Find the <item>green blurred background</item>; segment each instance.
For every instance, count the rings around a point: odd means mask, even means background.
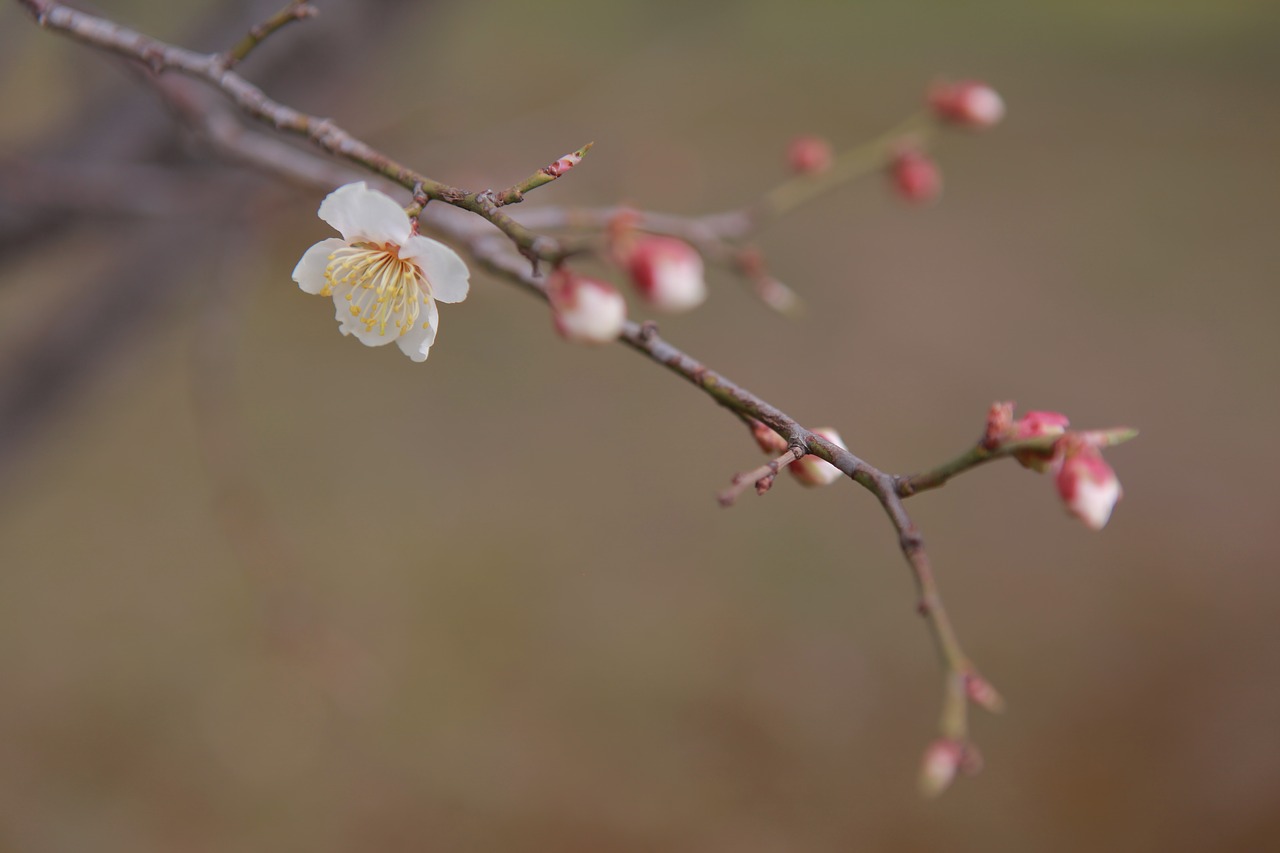
[[[391,14],[320,0],[321,18],[285,31],[243,67],[249,78],[294,40],[315,39],[279,91],[444,181],[501,186],[593,138],[589,160],[527,204],[613,204],[696,214],[738,206],[784,176],[783,149],[798,132],[853,145],[905,117],[937,75],[984,77],[1006,96],[1008,121],[987,135],[947,135],[936,148],[948,185],[939,206],[906,209],[874,177],[817,201],[771,228],[761,239],[775,273],[805,296],[809,312],[795,323],[771,314],[731,275],[715,272],[702,310],[661,321],[666,337],[812,426],[835,425],[855,452],[891,471],[928,467],[966,447],[994,399],[1067,412],[1078,427],[1139,426],[1142,438],[1108,453],[1127,490],[1109,528],[1095,535],[1065,516],[1049,481],[1009,464],[985,468],[912,502],[967,649],[1009,701],[1006,715],[974,720],[988,768],[932,803],[915,794],[917,759],[933,733],[941,678],[894,535],[873,500],[850,484],[806,492],[789,481],[722,511],[713,494],[759,457],[742,428],[692,388],[621,347],[580,349],[553,336],[543,305],[479,274],[466,304],[443,307],[440,340],[425,366],[338,336],[328,302],[303,296],[288,277],[298,255],[329,230],[313,216],[321,196],[250,172],[230,173],[249,201],[233,216],[202,225],[168,274],[175,296],[121,346],[81,354],[98,369],[21,438],[0,493],[0,823],[4,849],[40,851],[410,851],[1262,850],[1280,848],[1280,587],[1274,482],[1280,252],[1280,6],[1272,2],[1081,2],[407,3]],[[36,162],[94,106],[140,86],[116,61],[38,30],[10,3],[0,5],[0,146],[11,165]],[[106,209],[0,256],[0,366],[10,378],[29,367],[15,351],[54,294],[92,291],[123,247],[168,241],[162,223],[197,214],[198,200],[177,198],[148,217]],[[274,4],[98,3],[100,13],[205,50],[220,46],[199,23],[215,8],[242,31]],[[181,138],[147,161],[208,170],[199,144]],[[306,63],[345,65],[310,84]],[[363,27],[325,31],[355,13]]]

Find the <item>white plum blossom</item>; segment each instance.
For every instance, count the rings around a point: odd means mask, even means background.
[[[307,250],[293,271],[293,278],[304,292],[332,297],[342,335],[352,335],[367,346],[381,346],[393,341],[415,362],[425,361],[437,333],[438,317],[436,302],[455,303],[465,299],[469,289],[469,271],[459,255],[438,241],[419,235],[406,212],[388,196],[359,182],[340,187],[322,201],[318,216],[343,236],[322,240]]]

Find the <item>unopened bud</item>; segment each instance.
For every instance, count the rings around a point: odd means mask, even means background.
[[[1011,425],[1009,432],[1009,440],[1019,441],[1048,436],[1063,435],[1070,421],[1064,414],[1046,411],[1030,411]],[[1033,450],[1025,450],[1014,453],[1014,458],[1025,467],[1043,473],[1050,469],[1056,451],[1055,447],[1043,451]]]
[[[781,455],[788,447],[788,441],[771,428],[759,421],[751,419],[749,424],[753,437],[763,452],[772,456]]]
[[[899,149],[894,155],[889,165],[889,175],[892,186],[899,196],[911,203],[923,204],[935,201],[941,192],[942,184],[941,173],[935,162],[924,153],[914,148],[905,147]]]
[[[640,295],[661,311],[680,312],[690,310],[703,302],[706,296],[702,257],[688,243],[668,236],[647,235],[637,238],[626,257],[627,269]]]
[[[1007,436],[1012,426],[1013,402],[998,402],[992,404],[988,412],[983,445],[989,449],[995,449]]]
[[[822,137],[808,135],[797,137],[790,142],[787,151],[787,160],[790,167],[796,174],[814,174],[823,172],[830,168],[833,156],[830,143]]]
[[[592,147],[593,143],[589,143],[583,148],[562,157],[544,168],[544,172],[553,178],[557,178],[569,171],[582,161],[587,151]]]
[[[990,682],[975,672],[970,671],[965,674],[965,691],[969,700],[988,711],[994,713],[1001,713],[1004,709],[1004,700],[991,684]]]
[[[1115,505],[1122,496],[1122,489],[1114,470],[1106,463],[1097,447],[1083,440],[1077,435],[1068,435],[1059,441],[1061,455],[1056,480],[1057,489],[1069,512],[1094,530],[1100,530],[1107,524]]]
[[[548,296],[552,309],[555,328],[561,336],[571,341],[587,343],[607,343],[619,338],[626,318],[626,305],[622,296],[609,284],[589,278],[581,277],[562,269],[554,273],[548,287]]]
[[[1063,434],[1070,422],[1066,415],[1056,412],[1035,410],[1028,412],[1012,424],[1012,440],[1024,440],[1038,437]]]
[[[919,779],[919,787],[922,794],[927,797],[933,797],[942,793],[953,781],[959,769],[965,753],[964,746],[958,741],[948,738],[941,738],[931,743],[924,753]]]
[[[927,98],[929,106],[938,118],[953,125],[976,129],[992,127],[1004,117],[1005,105],[1000,95],[986,84],[974,79],[954,82],[940,82],[931,87]]]
[[[827,485],[839,479],[843,474],[838,468],[812,454],[807,454],[788,466],[788,470],[805,486],[820,486]],[[815,434],[842,448],[847,449],[839,434],[834,429],[825,427],[813,430]]]

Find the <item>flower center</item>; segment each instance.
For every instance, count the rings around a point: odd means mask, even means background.
[[[366,332],[377,328],[379,334],[387,334],[388,325],[393,325],[396,335],[404,334],[417,323],[424,300],[421,284],[425,280],[419,266],[398,256],[399,247],[393,244],[378,244],[358,242],[338,249],[330,255],[325,270],[326,285],[321,295],[331,295],[335,289],[347,289],[343,297],[350,303],[349,310],[365,327]]]

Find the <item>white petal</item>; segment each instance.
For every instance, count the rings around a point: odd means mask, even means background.
[[[351,312],[352,302],[346,299],[346,295],[353,291],[349,285],[333,289],[333,298],[335,309],[335,319],[338,321],[342,335],[351,335],[367,346],[382,346],[396,339],[397,335],[394,323],[389,323],[385,334],[381,333],[376,326],[371,330]]]
[[[402,245],[409,239],[411,228],[408,216],[400,206],[388,196],[378,191],[369,189],[363,181],[340,187],[325,198],[319,209],[319,217],[340,232],[348,243],[364,241]]]
[[[581,280],[572,294],[572,303],[556,311],[556,325],[561,334],[570,340],[588,343],[608,343],[618,338],[626,320],[626,303],[622,296],[610,286],[598,285],[592,280]]]
[[[432,296],[440,302],[453,303],[463,301],[469,293],[469,270],[459,255],[447,246],[430,238],[418,235],[412,237],[404,244],[400,255],[402,259],[414,262],[422,269]]]
[[[1098,482],[1088,477],[1082,477],[1076,487],[1076,494],[1068,509],[1092,530],[1100,530],[1105,527],[1121,494],[1120,482],[1113,478],[1102,482]]]
[[[422,362],[427,359],[429,350],[435,339],[438,326],[438,310],[433,299],[427,299],[418,323],[414,328],[409,330],[396,341],[399,348],[415,362]]]
[[[304,254],[294,269],[292,277],[303,291],[312,294],[319,294],[326,285],[325,272],[331,252],[346,245],[345,241],[339,238],[328,238],[310,247]]]
[[[683,312],[693,309],[705,301],[707,294],[702,261],[695,255],[689,258],[674,259],[658,264],[655,273],[656,286],[654,293],[654,302],[659,308],[671,312]]]

